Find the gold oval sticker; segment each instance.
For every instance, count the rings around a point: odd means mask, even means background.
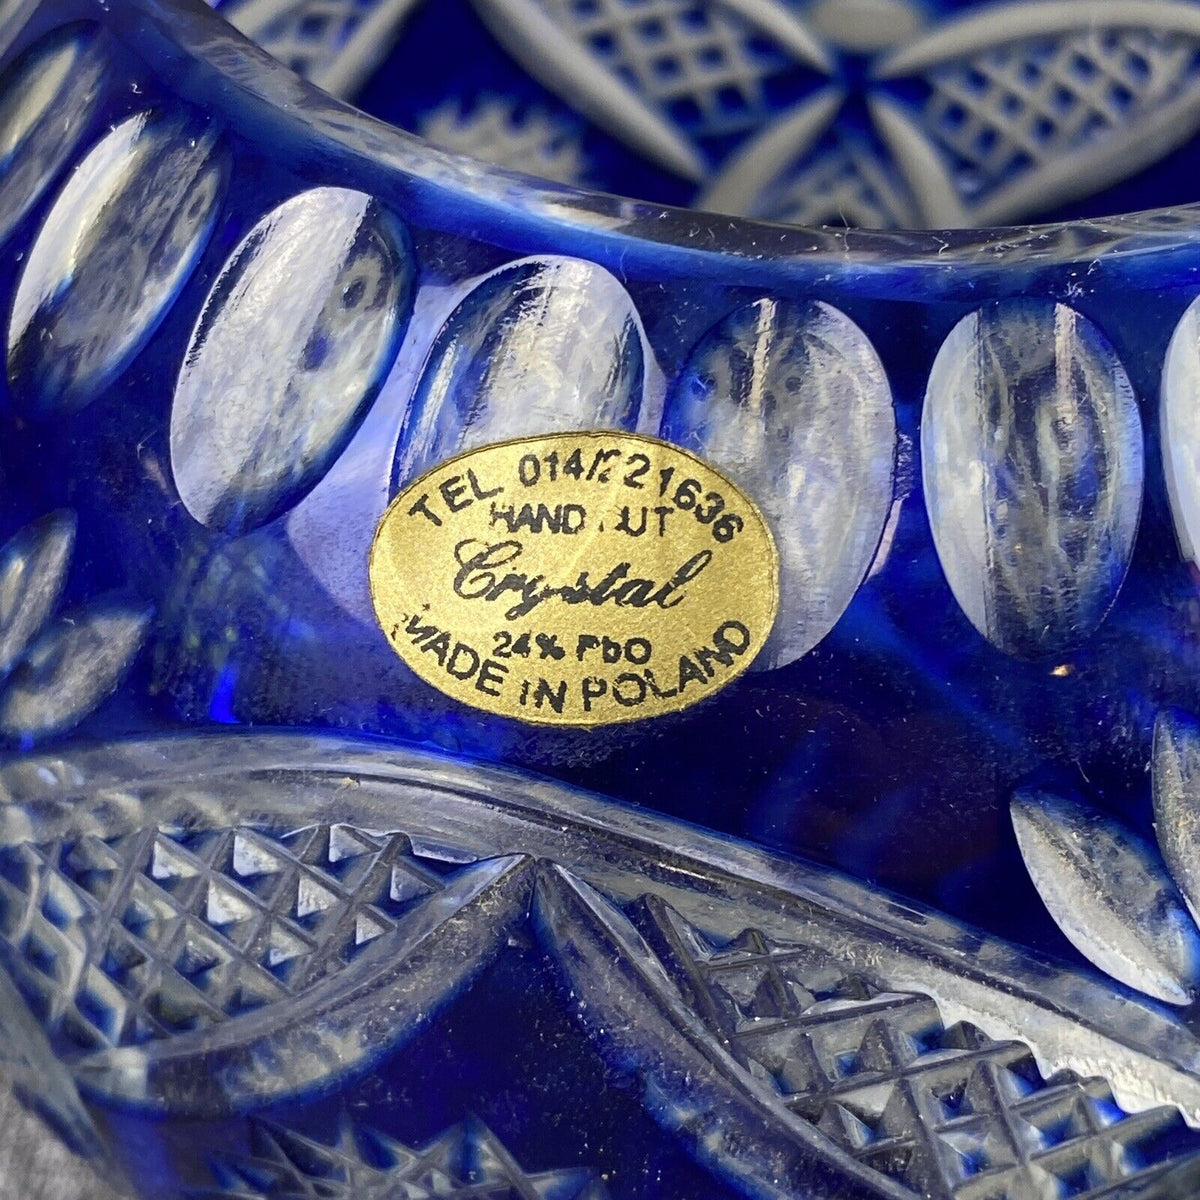
[[[632,434],[588,432],[537,437],[489,445],[452,458],[417,479],[395,498],[380,521],[370,556],[370,585],[377,617],[394,650],[422,679],[461,702],[507,717],[543,724],[591,726],[646,718],[683,709],[713,694],[748,668],[769,635],[778,608],[778,558],[772,535],[759,509],[721,472],[673,444]]]

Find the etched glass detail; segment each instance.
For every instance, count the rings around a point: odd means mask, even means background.
[[[278,834],[250,827],[189,834],[150,830],[115,838],[85,837],[76,841],[13,846],[0,851],[0,891],[7,958],[20,988],[56,1038],[72,1053],[137,1044],[211,1026],[299,994],[346,968],[371,944],[395,931],[398,917],[416,901],[442,890],[441,876],[415,858],[404,835],[372,835],[342,824]]]
[[[637,425],[646,370],[642,326],[628,293],[610,273],[588,261],[544,257],[511,263],[478,283],[460,303],[439,332],[424,367],[399,439],[393,477],[397,486],[460,451],[521,436],[592,429],[632,429]]]
[[[205,526],[239,532],[258,526],[293,506],[314,486],[352,437],[392,366],[411,309],[415,270],[409,235],[375,200],[359,191],[319,187],[292,198],[261,219],[240,244],[213,287],[195,329],[175,389],[170,428],[171,465],[176,486],[189,513]]]
[[[993,1040],[968,1022],[945,1027],[936,1004],[927,995],[891,992],[800,945],[778,944],[752,928],[731,939],[710,940],[663,904],[647,906],[654,936],[661,941],[677,985],[742,1067],[777,1092],[783,1104],[863,1164],[906,1185],[915,1195],[939,1198],[1021,1197],[1060,1193],[1087,1199],[1110,1194],[1109,1188],[1135,1177],[1152,1178],[1195,1144],[1176,1111],[1163,1106],[1130,1116],[1120,1111],[1104,1081],[1063,1071],[1046,1080],[1026,1044]]]
[[[1131,384],[1109,343],[1089,321],[1065,306],[1035,301],[1011,301],[980,310],[959,321],[942,345],[928,379],[921,435],[925,498],[938,555],[954,596],[971,623],[999,649],[1025,657],[1049,654],[1077,645],[1096,628],[1114,601],[1130,560],[1141,507],[1143,472],[1142,428]]]
[[[883,367],[863,332],[841,312],[823,304],[806,305],[765,299],[733,313],[705,336],[676,380],[664,410],[663,436],[724,468],[762,509],[773,531],[780,557],[780,611],[771,638],[755,663],[760,669],[784,665],[810,651],[832,628],[851,601],[873,558],[891,504],[895,433],[891,394]]]
[[[1058,925],[1078,949],[1114,978],[1157,998],[1175,1004],[1188,1004],[1200,979],[1200,937],[1171,879],[1153,849],[1124,828],[1068,801],[1043,793],[1020,794],[1012,804],[1012,819],[1029,874]]]
[[[0,79],[0,238],[6,238],[22,220],[69,159],[87,128],[99,93],[106,58],[96,44],[96,31],[90,26],[70,26],[52,33],[36,44]]]
[[[8,376],[21,402],[34,412],[78,409],[92,401],[123,371],[161,320],[191,272],[217,218],[224,188],[227,163],[210,123],[189,113],[143,114],[130,118],[107,135],[78,165],[54,203],[29,255],[16,291],[8,333]]]
[[[325,1200],[479,1200],[604,1200],[609,1192],[588,1170],[574,1169],[530,1173],[523,1170],[496,1136],[479,1122],[472,1120],[448,1130],[426,1145],[413,1148],[373,1130],[360,1130],[344,1120],[337,1142],[328,1143],[276,1125],[255,1121],[251,1135],[252,1153],[242,1157],[225,1156],[213,1167],[221,1185],[194,1193],[196,1200],[303,1200],[318,1196]]]
[[[901,0],[471,0],[494,40],[498,60],[506,53],[562,101],[561,113],[583,119],[615,140],[632,161],[619,169],[620,184],[657,170],[702,209],[812,224],[965,227],[1018,220],[1105,190],[1165,156],[1200,128],[1200,25],[1191,13],[1166,0],[1085,16],[1056,0],[942,10]],[[408,83],[386,57],[418,7],[411,0],[226,0],[232,19],[286,63],[349,97],[383,64],[380,78]],[[512,138],[502,135],[492,147],[478,139],[461,149],[510,166]],[[503,106],[510,97],[492,89],[469,97],[473,103]],[[521,168],[557,179],[532,153]],[[514,102],[526,91],[500,75]],[[418,130],[435,110],[429,107],[413,123]]]

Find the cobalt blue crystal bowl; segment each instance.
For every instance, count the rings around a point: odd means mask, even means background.
[[[1193,1200],[1200,1192],[1200,213],[1200,7],[1182,0],[1044,0],[989,6],[859,0],[232,0],[13,0],[0,6],[0,270],[5,368],[0,384],[0,1054],[14,1093],[77,1152],[75,1191],[29,1169],[0,1182],[3,1196],[132,1195],[165,1200],[695,1200],[740,1197],[816,1200]],[[765,515],[778,554],[779,614],[753,669],[684,711],[615,725],[563,729],[459,704],[406,666],[375,618],[369,560],[384,510],[413,480],[459,454],[517,438],[594,431],[662,439],[713,465]],[[0,1138],[34,1137],[9,1105]]]

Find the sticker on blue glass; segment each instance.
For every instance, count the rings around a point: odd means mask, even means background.
[[[463,704],[534,724],[587,727],[645,719],[690,708],[730,684],[750,666],[768,638],[778,609],[778,557],[767,520],[748,497],[715,467],[664,441],[629,434],[589,431],[511,440],[465,452],[424,473],[397,496],[379,524],[369,563],[371,593],[378,621],[391,647],[422,680]]]

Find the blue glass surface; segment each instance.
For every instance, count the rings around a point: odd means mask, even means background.
[[[1199,210],[1186,202],[1200,100],[1200,8],[1114,5],[1110,25],[1055,3],[925,8],[818,5],[601,0],[338,7],[156,0],[24,3],[0,25],[0,276],[7,364],[0,390],[0,1045],[18,1092],[115,1184],[151,1197],[869,1197],[1193,1197],[1200,1186],[1200,946],[1200,600],[1196,548],[1200,454]],[[384,506],[407,479],[459,451],[508,437],[584,427],[658,434],[714,461],[756,499],[774,526],[782,558],[782,623],[755,669],[696,709],[591,731],[536,728],[460,706],[418,680],[388,647],[371,611],[366,557]],[[489,145],[545,177],[527,178],[452,152]],[[451,146],[442,151],[318,91],[294,66],[382,118]],[[706,78],[739,64],[738,101]]]

